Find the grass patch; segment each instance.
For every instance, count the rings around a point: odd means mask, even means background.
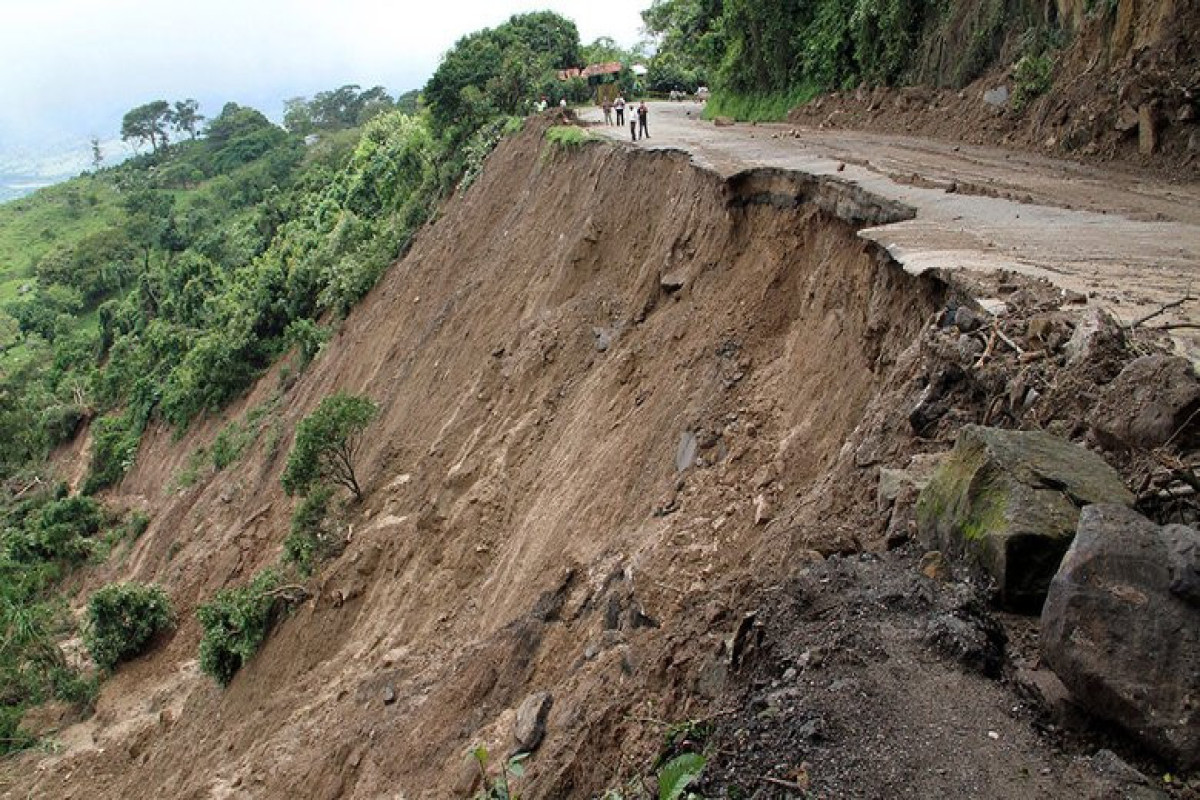
[[[574,126],[561,125],[553,126],[546,131],[545,136],[546,141],[554,146],[565,149],[576,148],[580,147],[593,138],[585,129]]]
[[[713,95],[705,105],[704,118],[728,117],[745,122],[776,122],[785,120],[789,111],[794,108],[806,104],[821,92],[815,85],[803,85],[786,91],[761,94],[736,94],[725,92],[719,92]]]

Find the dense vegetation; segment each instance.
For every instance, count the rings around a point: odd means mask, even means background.
[[[121,479],[135,461],[143,431],[154,418],[181,430],[199,415],[220,410],[287,350],[294,353],[289,369],[300,369],[318,354],[332,327],[366,294],[453,188],[469,184],[500,137],[515,130],[541,94],[583,99],[583,82],[559,82],[554,72],[586,57],[573,24],[554,14],[537,12],[463,38],[447,55],[419,101],[414,91],[393,100],[383,88],[350,86],[287,102],[282,128],[256,110],[230,103],[208,118],[194,100],[147,102],[124,115],[121,136],[144,151],[121,165],[105,168],[97,151],[95,172],[0,207],[0,705],[0,753],[28,746],[33,738],[19,727],[26,708],[52,698],[90,705],[100,673],[63,655],[62,640],[81,634],[97,668],[108,671],[141,652],[172,619],[168,596],[158,587],[114,583],[92,596],[84,629],[78,630],[60,593],[74,571],[122,552],[149,524],[145,516],[115,517],[91,495]],[[277,615],[304,592],[284,582],[290,573],[304,575],[339,549],[341,538],[330,521],[330,480],[358,489],[355,474],[319,466],[311,476],[294,472],[301,500],[281,564],[201,605],[201,667],[225,684],[261,645]],[[198,479],[202,465],[223,470],[263,431],[277,443],[281,432],[266,419],[282,399],[279,392],[196,452],[176,487]],[[90,469],[80,495],[50,481],[46,457],[87,426],[91,435]],[[333,421],[342,441],[360,434],[374,407],[361,400]]]
[[[59,596],[62,581],[83,565],[104,559],[137,537],[146,528],[147,519],[134,514],[123,521],[112,516],[90,497],[68,496],[65,486],[50,487],[32,482],[6,497],[0,508],[0,754],[23,747],[33,740],[18,728],[22,713],[31,705],[54,699],[88,706],[94,696],[96,680],[80,672],[59,647],[57,641],[73,632],[75,626],[66,604]]]
[[[642,14],[647,30],[659,44],[650,69],[673,73],[681,88],[690,89],[703,83],[717,89],[710,113],[762,118],[777,116],[820,91],[901,83],[916,80],[959,87],[979,76],[1000,53],[1006,38],[1043,25],[1024,3],[987,0],[978,3],[922,2],[915,0],[812,0],[808,2],[764,2],[760,0],[657,0]],[[1016,57],[1039,54],[1025,47]]]

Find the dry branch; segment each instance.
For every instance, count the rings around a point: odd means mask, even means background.
[[[1189,294],[1177,300],[1162,305],[1156,310],[1135,320],[1129,324],[1128,329],[1132,330],[1138,327],[1171,309],[1178,307],[1189,301],[1197,299]]]

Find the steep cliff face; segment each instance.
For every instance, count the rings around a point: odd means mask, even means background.
[[[939,283],[906,275],[840,221],[804,202],[813,187],[792,187],[780,176],[723,181],[674,154],[639,152],[595,144],[571,153],[546,150],[536,128],[501,146],[476,185],[448,206],[298,379],[267,375],[234,415],[277,397],[278,437],[262,436],[241,462],[184,490],[169,489],[195,447],[210,440],[223,421],[198,425],[180,440],[167,430],[153,432],[113,500],[149,509],[154,520],[127,559],[88,580],[132,578],[163,583],[180,609],[180,628],[158,651],[124,668],[104,686],[95,718],[61,732],[62,752],[27,754],[4,767],[10,791],[50,797],[374,796],[450,796],[470,785],[466,748],[479,741],[506,752],[515,708],[534,689],[553,692],[548,738],[530,767],[527,796],[585,796],[618,773],[617,752],[639,743],[617,723],[639,707],[667,719],[695,711],[701,659],[747,591],[776,579],[802,548],[838,551],[869,492],[860,477],[832,487],[825,478],[852,460],[857,432],[887,385],[912,365],[903,355],[943,296]],[[278,484],[294,424],[336,389],[366,394],[381,406],[361,457],[366,501],[351,508],[347,549],[311,582],[312,599],[281,622],[262,651],[224,691],[197,670],[195,605],[278,558],[293,504]]]

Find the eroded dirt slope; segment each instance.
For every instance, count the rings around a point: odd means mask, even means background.
[[[427,229],[297,381],[269,374],[235,414],[280,395],[280,444],[262,437],[240,463],[181,492],[168,489],[196,446],[210,440],[221,421],[198,426],[180,440],[167,430],[154,431],[113,501],[148,507],[154,521],[126,559],[89,578],[82,590],[117,577],[161,582],[173,596],[182,621],[171,639],[105,683],[95,717],[57,733],[58,751],[26,753],[0,767],[4,797],[462,797],[473,789],[466,749],[479,742],[509,753],[514,710],[532,690],[553,693],[546,741],[527,765],[524,797],[591,797],[647,770],[663,738],[658,723],[712,714],[739,691],[728,674],[726,640],[796,569],[826,555],[882,546],[870,465],[895,462],[912,450],[906,406],[922,384],[919,335],[946,302],[948,289],[932,278],[910,276],[848,225],[811,205],[812,180],[724,180],[677,153],[636,151],[596,143],[570,153],[546,151],[536,127],[500,147],[478,182]],[[277,482],[295,423],[335,389],[368,394],[381,406],[361,460],[367,500],[351,510],[348,548],[310,583],[313,598],[280,624],[259,655],[223,690],[197,670],[195,605],[278,558],[292,508]],[[944,701],[922,711],[921,724],[941,731],[934,744],[918,732],[904,743],[923,772],[913,791],[956,792],[969,765],[991,759],[968,783],[981,796],[1025,796],[1013,773],[1058,774],[1067,758],[1042,746],[1025,719],[1002,714],[1012,696],[989,679],[932,655],[909,660],[893,706],[903,708],[903,692]],[[979,713],[1012,747],[992,752],[978,725],[948,724]],[[892,769],[883,782],[861,775],[862,796],[880,796],[905,775]],[[1073,788],[1044,779],[1041,796],[1073,797]],[[923,770],[949,758],[954,770]]]

